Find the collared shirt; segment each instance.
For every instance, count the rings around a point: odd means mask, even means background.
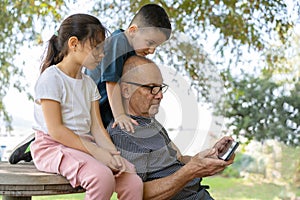
[[[142,179],[145,182],[169,176],[179,170],[184,164],[177,159],[177,152],[171,145],[171,140],[163,126],[154,118],[147,118],[134,116],[130,116],[137,121],[139,125],[134,127],[136,131],[133,133],[129,133],[117,127],[112,129],[110,124],[107,129],[113,141],[117,148],[121,153],[121,155],[135,165],[138,174]],[[210,200],[212,199],[206,190],[200,186],[201,178],[195,178],[188,183],[182,190],[175,195],[172,199],[180,200],[184,199],[188,200],[197,199]]]

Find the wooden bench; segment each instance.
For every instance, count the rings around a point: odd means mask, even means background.
[[[12,165],[7,162],[0,162],[0,195],[2,195],[2,200],[30,200],[32,196],[52,195],[63,194],[80,193],[85,192],[83,188],[73,188],[66,179],[62,176],[55,174],[47,173],[38,171],[32,162],[26,163],[21,163]]]

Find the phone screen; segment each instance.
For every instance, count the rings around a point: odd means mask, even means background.
[[[229,141],[226,145],[226,149],[225,147],[223,151],[219,153],[218,157],[223,160],[228,161],[234,152],[237,148],[239,144],[238,142],[233,141]]]

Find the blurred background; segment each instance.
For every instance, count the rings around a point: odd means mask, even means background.
[[[164,7],[168,14],[172,23],[172,37],[156,50],[155,54],[148,56],[160,65],[166,83],[170,85],[169,91],[165,93],[158,119],[169,131],[170,136],[183,152],[191,155],[210,147],[223,135],[230,135],[241,143],[236,154],[235,163],[217,176],[205,178],[204,182],[210,185],[210,193],[217,199],[276,199],[293,200],[300,199],[300,85],[299,81],[300,71],[300,3],[292,0],[199,0],[195,1],[183,0],[123,0],[83,1],[67,0],[44,1],[30,0],[26,2],[18,0],[5,1],[0,0],[1,17],[0,54],[0,159],[6,161],[13,148],[33,133],[31,127],[33,119],[33,88],[39,73],[40,60],[48,40],[54,33],[63,19],[74,13],[87,13],[98,17],[110,32],[120,28],[126,29],[134,14],[145,3],[156,3]],[[80,195],[57,196],[52,199],[83,199]],[[43,197],[33,197],[39,200]]]

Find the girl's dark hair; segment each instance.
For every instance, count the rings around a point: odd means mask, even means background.
[[[50,39],[47,46],[44,58],[41,65],[41,73],[47,68],[52,65],[54,65],[62,61],[64,57],[68,54],[68,42],[69,38],[73,36],[77,37],[79,41],[83,43],[87,40],[89,40],[92,46],[95,46],[103,41],[105,38],[107,30],[97,18],[93,16],[86,14],[74,14],[65,19],[62,23],[57,31]]]

